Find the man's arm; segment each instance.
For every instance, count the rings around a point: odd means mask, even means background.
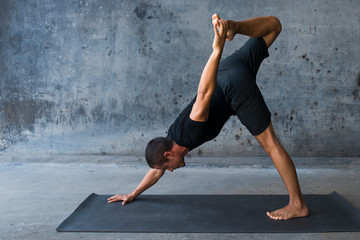
[[[110,203],[119,201],[123,200],[122,205],[124,205],[129,202],[132,202],[136,197],[155,184],[163,175],[165,171],[166,170],[159,169],[155,169],[151,168],[148,172],[134,191],[128,194],[122,194],[124,195],[117,194],[109,198],[108,201]]]
[[[190,118],[195,121],[204,122],[208,120],[209,111],[211,98],[213,93],[215,89],[217,76],[218,66],[220,62],[221,56],[225,42],[228,28],[228,23],[223,20],[219,20],[218,24],[214,24],[214,31],[215,35],[213,45],[213,51],[202,73],[198,88],[196,100],[193,106],[192,110],[190,114]]]

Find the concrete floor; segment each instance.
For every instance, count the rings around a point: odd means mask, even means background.
[[[58,163],[40,162],[30,163],[4,162],[0,162],[0,239],[27,239],[31,240],[46,239],[139,239],[205,239],[209,240],[216,239],[339,239],[360,239],[360,233],[281,234],[192,234],[106,233],[59,233],[54,230],[92,191],[99,194],[126,193],[135,188],[149,168],[144,165],[136,165],[130,166],[111,163],[107,164],[89,163]],[[286,194],[286,190],[276,170],[272,168],[232,167],[215,167],[191,165],[171,173],[167,173],[153,188],[148,190],[145,194]],[[360,194],[358,190],[360,182],[360,167],[343,168],[298,168],[300,183],[304,194],[326,194],[336,191],[360,210]]]

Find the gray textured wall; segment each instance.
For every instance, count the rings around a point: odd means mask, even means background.
[[[0,154],[13,153],[115,154],[130,155],[142,155],[147,141],[158,135],[165,135],[169,126],[183,108],[194,95],[203,68],[211,51],[213,32],[211,25],[211,15],[215,12],[226,19],[243,19],[264,15],[275,15],[282,21],[283,31],[270,50],[270,57],[264,61],[258,75],[259,85],[271,111],[273,123],[279,138],[292,156],[359,156],[360,114],[360,0],[322,1],[318,0],[292,1],[177,1],[173,0],[155,1],[92,1],[88,0],[68,1],[45,0],[21,1],[2,0],[0,10]],[[192,156],[256,156],[265,154],[254,139],[234,116],[226,125],[217,139],[202,146],[192,152]],[[230,54],[248,38],[239,36],[225,46],[224,57]]]

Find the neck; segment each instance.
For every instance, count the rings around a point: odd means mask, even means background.
[[[185,156],[189,151],[189,149],[183,146],[178,145],[174,140],[173,142],[173,150],[182,155],[183,156]]]

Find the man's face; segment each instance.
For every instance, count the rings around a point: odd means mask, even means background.
[[[179,154],[180,155],[175,154],[169,158],[168,157],[168,161],[161,166],[161,169],[165,169],[171,172],[176,169],[179,168],[184,167],[185,165],[184,157],[183,157]]]

